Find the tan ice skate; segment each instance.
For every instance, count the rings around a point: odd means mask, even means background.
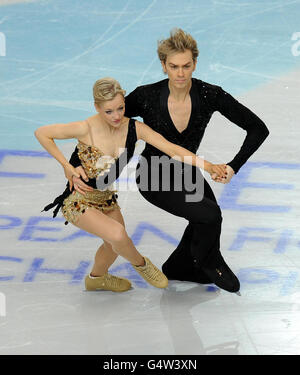
[[[130,289],[131,285],[130,281],[125,278],[115,276],[108,273],[107,273],[102,276],[98,277],[92,277],[88,274],[85,278],[85,284],[86,290],[90,291],[101,290],[107,290],[115,292],[124,292]]]
[[[148,258],[144,257],[143,257],[145,261],[145,265],[143,266],[137,266],[133,265],[134,269],[139,273],[142,278],[150,284],[158,288],[166,288],[168,285],[168,280],[166,276],[154,265],[152,263]]]

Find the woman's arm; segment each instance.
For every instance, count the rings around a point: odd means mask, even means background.
[[[64,169],[65,174],[70,184],[70,191],[73,185],[72,179],[72,175],[79,176],[75,169],[66,159],[55,143],[53,139],[64,139],[79,138],[85,135],[86,131],[85,127],[83,122],[73,122],[66,124],[55,124],[43,126],[37,129],[34,134],[42,146],[61,164]]]
[[[142,140],[160,150],[174,159],[196,166],[208,172],[208,173],[217,177],[226,178],[226,170],[225,165],[216,165],[198,157],[197,155],[182,147],[168,141],[160,134],[151,129],[150,127],[143,123],[136,121],[136,126],[137,138]]]

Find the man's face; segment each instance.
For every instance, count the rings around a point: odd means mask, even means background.
[[[190,83],[190,79],[192,78],[192,74],[196,67],[196,61],[194,61],[192,57],[192,53],[189,49],[184,52],[180,52],[172,54],[167,57],[166,62],[161,62],[164,72],[168,75],[170,82],[171,86],[178,88],[183,88],[187,87]]]

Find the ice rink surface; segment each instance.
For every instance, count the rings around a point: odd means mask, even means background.
[[[300,1],[270,0],[266,1],[132,0],[125,1],[75,0],[2,1],[0,5],[0,232],[0,354],[208,354],[265,355],[300,354],[300,203],[299,121],[300,115],[300,30],[299,23]],[[167,37],[172,27],[180,27],[194,36],[198,43],[200,54],[195,77],[221,86],[263,119],[270,131],[270,135],[262,146],[227,186],[210,182],[223,210],[222,254],[241,282],[241,296],[231,294],[212,286],[186,282],[171,281],[166,291],[147,286],[125,260],[119,258],[111,269],[113,273],[130,278],[134,288],[123,294],[108,292],[85,292],[83,280],[91,266],[95,252],[101,241],[80,231],[71,225],[64,226],[62,216],[52,220],[51,213],[41,213],[41,209],[64,189],[65,183],[62,169],[39,145],[32,132],[39,126],[55,122],[67,122],[86,118],[93,113],[91,88],[96,79],[110,75],[119,80],[128,93],[139,85],[154,82],[164,78],[156,53],[157,40]],[[129,177],[121,179],[119,199],[128,232],[139,250],[160,267],[175,248],[187,224],[183,219],[170,215],[145,201],[134,186],[134,172],[137,156],[128,165]],[[213,162],[229,162],[241,146],[245,133],[216,112],[211,120],[198,153]],[[72,152],[75,141],[60,141],[59,145],[68,157]],[[136,149],[136,155],[144,147],[140,142]]]

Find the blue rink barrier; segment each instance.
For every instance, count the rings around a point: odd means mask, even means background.
[[[39,257],[33,259],[28,266],[28,259],[17,257],[1,255],[0,262],[7,262],[22,263],[26,269],[21,276],[23,282],[35,282],[39,274],[58,274],[70,276],[69,283],[74,284],[81,283],[90,266],[90,261],[83,260],[79,261],[78,266],[72,269],[68,268],[54,268],[47,264],[47,259]],[[68,236],[57,238],[57,233],[64,228],[61,222],[65,219],[55,218],[30,217],[26,220],[20,235],[19,236],[19,241],[26,241],[41,242],[50,241],[61,242],[72,241],[81,236],[95,237],[83,231],[77,230]],[[292,271],[288,271],[283,274],[274,270],[258,267],[250,268],[243,268],[239,270],[238,275],[242,285],[248,284],[273,285],[280,286],[279,295],[287,295],[293,292],[298,280],[299,272]],[[276,230],[273,228],[256,228],[242,227],[238,229],[237,234],[228,251],[242,251],[244,244],[248,241],[265,242],[270,242],[271,237],[266,237],[266,235],[270,236]],[[136,246],[141,242],[144,234],[148,231],[153,235],[171,244],[176,247],[179,241],[151,223],[145,222],[140,222],[135,229],[131,237]],[[292,231],[288,229],[277,232],[278,238],[273,245],[268,248],[264,245],[264,250],[279,256],[288,250],[288,245],[292,238]],[[145,282],[133,269],[129,263],[126,262],[122,264],[112,268],[110,272],[119,274],[132,280],[136,287],[143,288],[149,287]],[[23,222],[21,218],[2,215],[0,218],[5,223],[0,225],[0,229],[5,230],[9,230],[21,226]],[[0,276],[0,282],[8,282],[20,277],[19,271],[17,275],[6,275]],[[55,233],[55,238],[42,237],[38,232],[49,233]],[[217,290],[214,286],[209,286],[205,289],[209,292]],[[51,223],[50,227],[40,226],[41,222]],[[264,233],[264,236],[254,236],[253,233]],[[59,221],[60,227],[53,228]]]
[[[290,163],[256,162],[247,162],[239,172],[232,180],[230,184],[224,185],[219,201],[221,208],[227,210],[248,211],[254,213],[263,212],[267,215],[277,214],[288,215],[291,209],[288,196],[284,204],[260,205],[241,204],[240,194],[246,189],[267,189],[271,191],[285,190],[290,191],[294,189],[294,184],[276,183],[267,183],[260,181],[250,181],[250,177],[253,171],[258,168],[263,168],[265,172],[272,169],[293,170],[300,170],[300,164]],[[0,213],[0,230],[8,230],[14,233],[17,241],[50,242],[70,242],[81,237],[94,237],[93,235],[77,229],[71,234],[65,235],[63,223],[66,219],[41,216],[32,216],[25,218]],[[230,251],[241,251],[248,243],[259,242],[264,244],[264,251],[280,256],[289,250],[289,246],[295,239],[294,232],[289,228],[275,228],[267,226],[261,227],[237,227],[237,233],[228,249]],[[243,268],[238,272],[242,284],[270,284],[278,283],[282,286],[278,294],[283,295],[291,293],[298,279],[298,272],[288,272],[283,275],[274,270],[258,268]],[[22,282],[34,282],[38,274],[62,274],[69,275],[71,284],[81,282],[90,265],[89,261],[80,261],[77,267],[73,269],[59,269],[48,267],[46,258],[34,258],[31,264],[26,266],[26,270],[23,276]],[[17,158],[15,165],[22,165],[26,157],[43,158],[52,158],[47,152],[11,150],[0,150],[0,173],[0,178],[45,179],[47,175],[43,173],[25,173],[21,171],[8,172],[1,171],[1,167],[5,164],[5,160],[10,157]],[[151,223],[140,221],[131,237],[136,246],[140,243],[146,231],[176,247],[179,241]],[[149,287],[132,268],[127,262],[112,269],[112,272],[122,272],[132,279],[138,287]],[[1,255],[0,261],[20,263],[25,266],[25,259],[11,256]],[[10,275],[0,275],[0,282],[9,282],[20,276]],[[213,291],[215,287],[208,287],[207,291]],[[300,248],[300,241],[296,245]]]
[[[22,263],[24,267],[21,273],[19,269],[15,274],[0,276],[0,282],[20,281],[27,283],[38,282],[38,276],[41,274],[48,274],[51,280],[51,274],[69,275],[68,284],[77,284],[81,283],[88,272],[91,265],[90,261],[83,260],[79,261],[77,266],[73,269],[67,268],[54,268],[49,265],[46,258],[33,258],[28,265],[28,259],[18,257],[6,256],[0,256],[0,263],[5,262],[9,262]],[[242,268],[238,271],[237,275],[240,280],[243,289],[246,284],[273,285],[277,287],[279,296],[285,296],[293,293],[297,284],[299,276],[299,272],[293,271],[289,271],[282,273],[274,270],[254,267],[249,268]],[[110,272],[130,279],[137,288],[152,288],[140,277],[129,263],[127,262],[111,268]],[[218,289],[213,285],[209,285],[205,288],[207,292],[213,292]]]
[[[283,170],[300,170],[300,164],[292,163],[257,162],[247,162],[240,170],[236,176],[231,180],[229,184],[226,184],[219,199],[219,203],[222,209],[226,209],[242,211],[260,212],[283,213],[289,212],[293,206],[287,205],[252,205],[239,203],[239,199],[243,189],[267,189],[272,191],[285,190],[294,190],[294,184],[255,182],[249,181],[252,172],[256,169],[263,168],[267,177],[268,171],[276,169]],[[285,202],[289,202],[288,196]]]
[[[0,230],[10,230],[14,231],[16,235],[15,239],[19,241],[46,242],[70,242],[82,237],[97,237],[79,229],[75,229],[73,233],[64,236],[65,226],[61,224],[66,220],[62,218],[53,218],[38,216],[34,216],[24,219],[16,216],[6,215],[0,215]],[[296,246],[300,247],[300,243],[297,239],[297,233],[288,228],[284,228],[262,227],[259,226],[255,227],[239,227],[234,238],[232,243],[227,250],[232,251],[241,251],[248,242],[260,242],[264,243],[264,249],[270,253],[283,254],[287,252],[292,241],[296,242]],[[145,232],[149,232],[154,236],[158,237],[176,247],[179,241],[175,238],[153,224],[145,221],[138,223],[134,231],[130,237],[136,246],[139,245]]]

